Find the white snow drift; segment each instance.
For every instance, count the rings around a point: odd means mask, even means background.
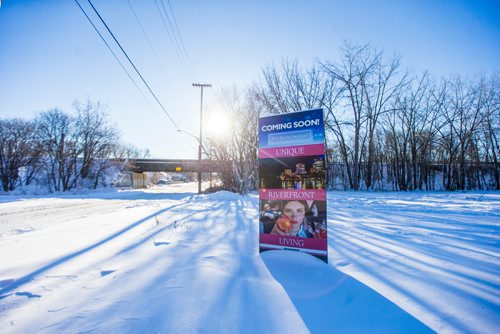
[[[5,333],[84,332],[242,333],[423,332],[457,332],[494,333],[500,326],[500,193],[378,193],[328,192],[329,238],[329,265],[306,254],[281,251],[258,253],[258,200],[256,194],[241,196],[224,192],[207,195],[195,195],[193,187],[172,185],[144,191],[126,191],[96,194],[32,197],[0,196],[0,327]]]

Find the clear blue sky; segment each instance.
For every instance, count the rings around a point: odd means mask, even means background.
[[[199,90],[192,87],[191,82],[210,82],[214,87],[206,91],[205,105],[207,112],[213,111],[213,96],[220,87],[244,86],[260,78],[262,67],[272,62],[280,63],[283,58],[297,59],[301,65],[309,66],[315,59],[335,60],[345,39],[357,44],[370,43],[385,50],[387,56],[397,52],[403,59],[403,65],[417,71],[427,70],[436,75],[491,73],[500,69],[500,1],[423,0],[419,1],[343,1],[335,0],[247,1],[209,1],[169,0],[188,56],[179,57],[167,34],[154,0],[134,1],[130,0],[160,60],[155,57],[126,0],[93,0],[94,4],[180,128],[194,134],[198,133],[199,111]],[[153,109],[134,86],[95,32],[73,0],[28,1],[3,0],[0,10],[0,117],[34,118],[35,113],[57,107],[70,111],[72,102],[89,98],[105,103],[113,121],[121,131],[123,139],[141,148],[149,148],[155,158],[197,158],[197,145],[193,138],[177,132],[163,112],[155,103],[125,60],[121,59],[151,102]],[[79,0],[86,10],[92,13],[87,0]],[[162,0],[167,10],[169,1]]]

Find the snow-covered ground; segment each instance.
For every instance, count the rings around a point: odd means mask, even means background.
[[[223,192],[207,195],[196,195],[196,184],[164,186],[152,189],[91,194],[29,197],[0,196],[0,333],[148,332],[177,333],[313,333],[352,332],[409,333],[441,332],[494,333],[500,330],[500,193],[374,193],[328,192],[329,238],[329,265],[306,254],[281,251],[258,253],[258,199],[256,193],[244,196]]]

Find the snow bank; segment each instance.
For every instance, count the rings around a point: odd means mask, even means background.
[[[0,201],[0,327],[4,333],[98,332],[269,333],[394,332],[398,333],[438,331],[445,333],[462,332],[491,333],[500,327],[500,193],[369,193],[333,192],[328,194],[329,234],[329,265],[303,253],[275,251],[258,254],[258,200],[256,194],[242,196],[226,192],[203,195],[196,195],[196,184],[158,187],[150,189],[100,193],[47,196],[28,198],[8,196]]]

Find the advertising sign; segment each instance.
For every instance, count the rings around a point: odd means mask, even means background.
[[[315,256],[327,262],[327,215],[325,177],[325,152],[324,143],[325,139],[322,109],[311,110],[260,118],[259,123],[259,179],[260,185],[259,202],[260,252],[273,249],[284,249],[305,252]]]

